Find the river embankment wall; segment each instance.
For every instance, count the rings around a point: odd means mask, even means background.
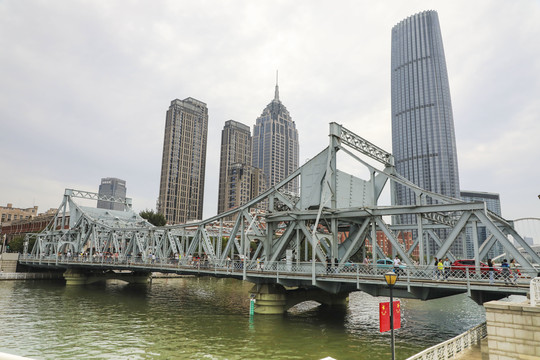
[[[532,306],[530,302],[516,303],[500,301],[492,301],[483,304],[486,310],[486,317],[488,338],[489,356],[489,360],[540,360],[540,306]]]
[[[15,273],[17,270],[18,261],[19,257],[19,253],[1,253],[0,256],[0,272],[11,273]]]

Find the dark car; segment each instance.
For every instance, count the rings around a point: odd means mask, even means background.
[[[457,260],[452,263],[450,269],[454,276],[462,277],[466,277],[466,272],[468,268],[469,274],[475,274],[476,272],[475,259],[463,259],[461,260]],[[485,278],[489,277],[489,266],[482,262],[479,262],[479,266],[481,275]],[[495,279],[501,277],[501,272],[502,272],[500,268],[493,267],[494,275]]]

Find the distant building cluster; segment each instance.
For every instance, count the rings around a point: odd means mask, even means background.
[[[221,213],[239,207],[281,181],[298,168],[299,149],[297,128],[288,111],[279,98],[279,88],[276,82],[274,98],[256,121],[252,135],[249,126],[234,120],[227,120],[222,131],[217,210]],[[178,224],[202,219],[203,207],[208,121],[208,110],[205,103],[191,98],[183,100],[173,100],[166,116],[160,186],[158,202],[158,213],[163,214],[168,224]],[[296,182],[292,181],[286,188],[292,192],[298,191]]]
[[[0,246],[7,244],[16,236],[22,236],[28,233],[41,232],[53,218],[56,213],[57,209],[50,209],[44,213],[38,214],[38,205],[31,208],[16,208],[9,202],[6,207],[0,205]]]
[[[383,231],[379,230],[376,233],[377,240],[377,244],[380,250],[385,254],[392,254],[392,244],[388,238]],[[409,231],[405,232],[399,232],[397,235],[397,239],[398,243],[402,246],[405,251],[407,251],[414,245],[413,233]],[[373,256],[373,245],[369,239],[365,239],[365,244],[366,252]],[[419,250],[416,246],[412,251],[411,256],[418,261],[419,257]]]
[[[19,220],[26,220],[34,218],[37,214],[38,210],[38,205],[31,208],[14,208],[12,203],[8,203],[7,206],[0,206],[0,223],[9,222]]]

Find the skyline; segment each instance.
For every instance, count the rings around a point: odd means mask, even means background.
[[[252,127],[273,94],[275,70],[280,72],[280,96],[293,117],[299,133],[300,165],[327,146],[328,123],[335,121],[389,152],[391,148],[390,40],[392,27],[402,20],[424,10],[437,10],[440,19],[451,91],[462,190],[500,193],[503,218],[540,217],[537,181],[540,171],[534,162],[540,155],[535,135],[539,134],[540,92],[540,48],[534,45],[540,33],[540,2],[528,1],[437,2],[413,1],[405,4],[395,1],[372,5],[367,2],[343,1],[339,7],[329,1],[263,2],[255,5],[245,1],[198,3],[161,2],[161,6],[124,5],[106,2],[4,2],[0,3],[0,43],[5,50],[0,57],[0,117],[2,125],[0,133],[0,204],[23,208],[39,205],[39,213],[60,205],[65,187],[97,192],[101,178],[114,177],[124,179],[135,210],[155,209],[159,186],[165,110],[171,100],[193,97],[209,105],[209,126],[203,219],[217,212],[220,136],[224,122],[231,119]]]

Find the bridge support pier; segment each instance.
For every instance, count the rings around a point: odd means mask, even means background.
[[[64,272],[63,276],[66,281],[66,285],[83,285],[88,283],[89,278],[88,274],[83,272],[72,269],[68,269]]]
[[[150,273],[143,272],[123,273],[107,272],[103,273],[87,272],[79,270],[73,269],[68,269],[64,272],[63,276],[66,281],[66,285],[82,285],[89,284],[100,281],[105,281],[109,279],[115,279],[125,281],[131,283],[141,284],[145,284],[149,282]]]
[[[255,306],[254,311],[258,314],[283,314],[287,309],[287,296],[285,288],[278,284],[263,284],[261,285],[254,285],[250,292],[252,296],[255,295]]]
[[[316,301],[327,306],[338,307],[346,307],[348,304],[348,292],[338,293],[330,293],[320,289],[305,289],[301,288],[292,290],[288,290],[279,284],[261,284],[253,286],[250,292],[256,301],[254,311],[258,314],[282,314],[293,306],[302,302],[311,300]]]

